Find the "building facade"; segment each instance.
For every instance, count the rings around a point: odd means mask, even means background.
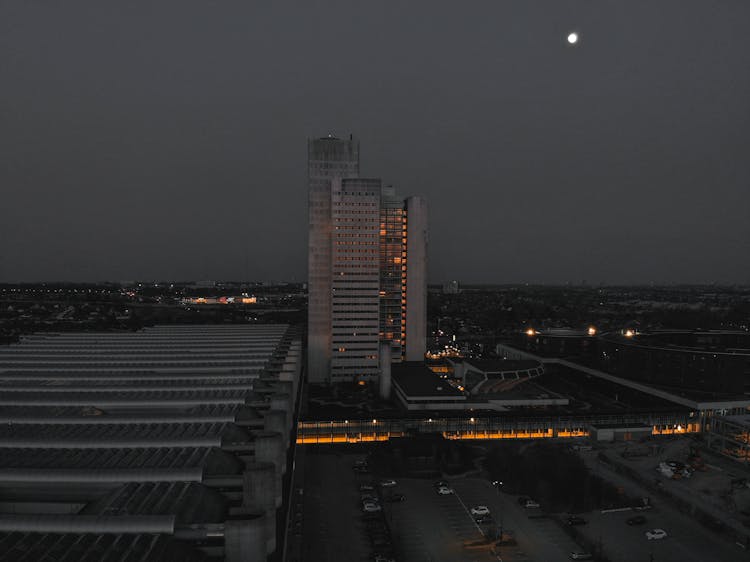
[[[359,176],[359,142],[351,138],[346,140],[328,137],[308,141],[308,200],[309,220],[308,249],[308,377],[311,382],[324,382],[329,378],[331,370],[332,344],[332,250],[331,179],[336,178],[353,178]]]
[[[426,327],[426,282],[427,208],[423,198],[400,199],[392,186],[382,186],[381,179],[359,178],[359,144],[357,140],[326,137],[308,141],[309,214],[309,275],[308,378],[311,383],[325,383],[378,378],[386,354],[382,354],[380,344],[389,343],[392,362],[424,359]]]
[[[332,339],[331,380],[348,380],[355,377],[376,378],[379,371],[378,353],[379,339],[379,232],[381,183],[379,179],[335,179],[331,182],[332,214],[332,271],[331,292],[332,298],[331,321]]]

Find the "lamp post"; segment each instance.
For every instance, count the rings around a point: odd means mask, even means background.
[[[502,542],[503,536],[503,506],[502,501],[499,501],[500,511],[500,518],[498,530],[498,536],[499,534],[498,540]],[[500,496],[500,492],[503,482],[499,480],[496,480],[491,483],[495,488],[497,492],[498,496]]]

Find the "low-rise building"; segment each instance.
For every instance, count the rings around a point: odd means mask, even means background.
[[[279,548],[285,532],[276,525],[279,508],[283,510],[283,476],[291,465],[288,452],[293,431],[302,360],[301,333],[285,324],[283,325],[158,326],[135,332],[48,333],[21,337],[20,343],[0,349],[0,513],[0,560],[123,559],[143,561],[170,560],[264,560]]]

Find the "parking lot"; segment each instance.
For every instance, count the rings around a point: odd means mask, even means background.
[[[316,450],[312,449],[307,452],[305,463],[304,505],[302,522],[303,534],[302,562],[363,562],[372,560],[373,550],[366,532],[366,520],[360,506],[360,494],[356,475],[352,469],[352,465],[357,456],[353,455],[341,455],[329,450]]]
[[[635,560],[649,560],[652,555],[655,562],[703,562],[707,561],[736,562],[750,560],[750,553],[721,539],[689,516],[680,512],[667,502],[656,498],[654,509],[641,513],[647,519],[643,525],[628,526],[626,520],[636,514],[632,511],[609,513],[596,513],[585,514],[590,524],[577,528],[590,540],[601,544],[605,555],[613,562],[629,562]],[[613,484],[624,489],[628,495],[635,497],[650,495],[648,491],[622,475],[597,462],[595,451],[580,454],[592,471]],[[645,531],[654,528],[664,529],[668,535],[664,540],[646,540]]]
[[[303,560],[316,562],[371,561],[378,550],[372,543],[372,528],[378,515],[390,527],[393,551],[397,562],[485,562],[502,560],[506,562],[551,562],[567,560],[569,552],[577,548],[552,520],[529,518],[536,510],[524,510],[512,497],[501,495],[487,480],[467,478],[448,482],[456,493],[439,496],[431,480],[413,479],[397,479],[397,486],[380,489],[382,514],[363,514],[360,485],[377,482],[383,475],[356,472],[352,467],[363,456],[330,450],[317,449],[306,457],[303,528],[304,537]],[[500,528],[517,539],[518,545],[498,547],[497,553],[492,553],[486,548],[476,549],[466,548],[464,544],[482,540],[485,534]],[[485,505],[491,510],[491,521],[478,526],[468,510],[474,505]],[[387,495],[404,494],[405,501],[387,502]]]
[[[399,562],[560,562],[570,559],[570,552],[582,550],[564,530],[565,514],[547,515],[542,508],[526,508],[519,504],[517,496],[506,494],[483,478],[449,479],[447,483],[455,493],[439,496],[432,480],[396,477],[396,486],[379,487],[376,482],[391,475],[354,471],[353,466],[364,454],[345,454],[339,449],[311,449],[306,459],[303,522],[303,562],[374,561],[376,552],[387,553]],[[600,545],[605,555],[613,562],[653,561],[658,562],[750,561],[750,553],[718,539],[688,516],[658,502],[654,509],[640,513],[647,519],[642,525],[627,525],[627,519],[637,514],[633,511],[605,513],[595,512],[583,514],[587,524],[574,527],[594,549]],[[505,538],[512,537],[516,544],[500,545],[494,554],[487,548],[466,548],[486,535],[493,536],[501,529]],[[598,475],[625,489],[629,495],[636,497],[645,492],[619,475],[608,473],[606,467],[592,467]],[[383,511],[364,513],[361,485],[374,484],[374,492]],[[477,505],[488,506],[492,517],[478,525],[468,510]],[[663,540],[646,541],[645,532],[653,528],[664,528],[669,535]],[[587,453],[589,463],[595,461],[595,453]],[[386,501],[403,494],[404,501]]]

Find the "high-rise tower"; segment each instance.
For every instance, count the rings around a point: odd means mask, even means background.
[[[308,151],[309,203],[309,257],[308,380],[314,383],[339,382],[377,378],[385,361],[422,360],[425,352],[427,210],[424,201],[417,197],[399,199],[392,187],[382,187],[380,179],[359,178],[359,146],[357,141],[328,137],[309,141]],[[390,353],[381,353],[381,341],[390,344]]]
[[[336,178],[353,178],[359,176],[359,141],[352,138],[343,140],[331,136],[308,141],[309,234],[308,239],[308,381],[317,383],[330,381],[332,348],[332,216],[331,179]]]

